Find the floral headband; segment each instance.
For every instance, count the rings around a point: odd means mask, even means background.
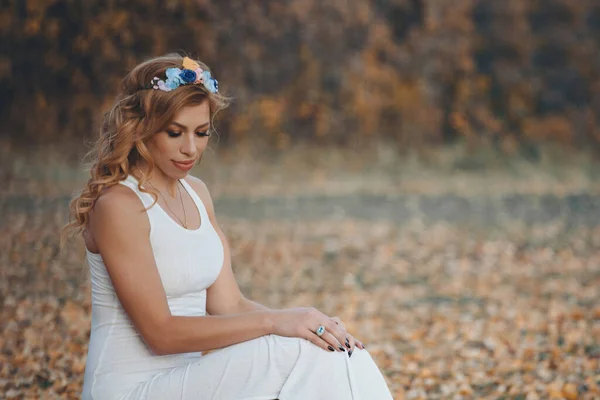
[[[182,68],[168,68],[166,71],[167,80],[163,80],[157,77],[153,78],[150,83],[151,88],[168,92],[182,85],[197,84],[203,84],[209,92],[214,93],[218,92],[218,81],[212,77],[210,72],[202,69],[197,62],[187,57],[184,57]]]

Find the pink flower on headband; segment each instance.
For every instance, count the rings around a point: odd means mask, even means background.
[[[198,67],[199,68],[196,68],[194,72],[196,73],[196,79],[194,83],[202,83],[203,81],[203,77],[202,72],[203,72],[202,68]]]

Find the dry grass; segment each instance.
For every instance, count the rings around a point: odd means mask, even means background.
[[[568,217],[553,218],[530,225],[511,219],[498,226],[478,226],[425,220],[417,217],[402,224],[348,217],[324,219],[258,220],[217,215],[232,245],[234,270],[245,296],[272,307],[314,306],[329,315],[339,315],[353,335],[363,340],[385,375],[396,399],[592,399],[600,396],[600,226],[573,223]],[[0,156],[2,171],[8,178],[8,188],[0,197],[0,294],[3,304],[0,314],[0,391],[5,398],[78,398],[81,389],[90,323],[89,283],[82,244],[79,239],[62,257],[57,257],[58,229],[67,221],[66,203],[45,201],[43,207],[29,209],[6,205],[20,196],[48,199],[70,195],[87,177],[50,150],[27,159],[5,148]],[[460,157],[460,150],[441,151],[435,159],[428,155],[398,157],[383,146],[367,152],[297,148],[282,156],[241,149],[207,156],[197,174],[206,180],[216,202],[228,196],[263,197],[274,195],[296,196],[310,194],[350,196],[360,193],[429,195],[459,194],[465,197],[521,193],[529,195],[587,193],[597,197],[596,166],[583,159],[557,165],[543,159],[537,167],[520,159],[509,163],[484,157],[478,171],[457,168],[457,159],[477,164],[477,157]]]

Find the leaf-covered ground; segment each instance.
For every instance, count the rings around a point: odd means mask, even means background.
[[[587,399],[600,398],[600,226],[597,221],[598,185],[580,168],[564,169],[561,175],[538,171],[539,181],[527,183],[529,175],[519,176],[506,172],[469,173],[402,169],[394,186],[394,170],[379,169],[323,168],[316,164],[308,173],[301,164],[251,163],[254,168],[243,187],[243,155],[225,169],[227,155],[220,156],[222,165],[211,162],[194,174],[205,178],[212,191],[219,220],[231,243],[234,271],[245,296],[274,308],[314,306],[327,314],[340,316],[354,336],[362,340],[383,372],[396,399]],[[57,253],[58,234],[67,217],[65,199],[78,187],[86,176],[57,162],[44,169],[16,157],[11,163],[2,165],[10,189],[0,195],[0,391],[4,399],[78,398],[81,389],[90,325],[89,279],[81,240],[75,241],[60,258]],[[248,211],[256,201],[267,203],[276,194],[292,199],[308,194],[336,194],[319,200],[337,202],[354,199],[358,193],[409,195],[417,201],[429,194],[443,199],[457,192],[467,204],[453,220],[423,211],[399,220],[354,215],[352,211],[315,218],[304,208],[290,208],[290,218],[238,214],[243,207],[244,192]],[[554,196],[559,211],[525,222],[523,217],[536,208],[525,208],[525,214],[505,212],[522,203],[505,203],[503,195]],[[569,197],[586,195],[587,204],[573,206]],[[314,157],[314,153],[293,153],[290,158],[300,160]],[[483,211],[476,206],[483,196],[491,206]],[[492,219],[474,218],[483,213],[494,214]],[[332,153],[328,167],[343,153]],[[235,197],[235,211],[224,200]],[[422,210],[417,206],[405,206],[404,211]]]

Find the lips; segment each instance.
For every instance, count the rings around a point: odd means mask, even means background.
[[[192,165],[195,161],[196,160],[184,161],[178,161],[172,160],[176,163],[183,166],[188,166]]]
[[[185,163],[179,162],[177,162],[173,160],[172,161],[175,167],[183,171],[189,171],[194,165],[195,161],[196,160]]]

